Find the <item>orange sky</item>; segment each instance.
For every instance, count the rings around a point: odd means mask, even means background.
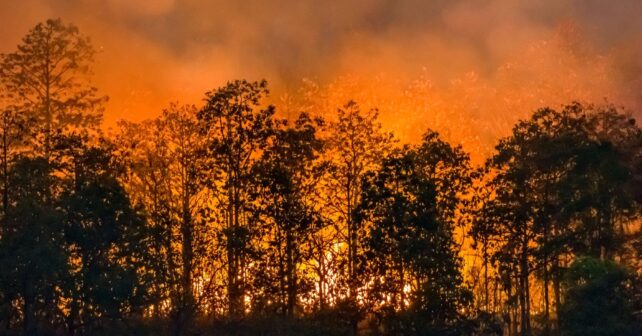
[[[74,23],[91,38],[100,51],[96,61],[94,82],[110,99],[105,118],[107,126],[122,118],[139,120],[155,115],[171,101],[199,103],[204,93],[231,79],[268,79],[274,92],[273,99],[276,103],[285,92],[299,98],[307,77],[320,86],[314,95],[314,107],[328,111],[352,97],[366,107],[379,106],[385,126],[396,131],[403,139],[414,140],[428,127],[436,129],[454,141],[467,144],[472,152],[488,150],[476,148],[503,134],[516,119],[543,105],[557,105],[573,100],[600,102],[606,100],[626,107],[635,114],[642,105],[642,4],[639,0],[606,1],[558,0],[523,1],[501,0],[470,1],[376,0],[349,1],[277,0],[273,1],[169,0],[8,0],[0,2],[0,52],[11,52],[26,31],[38,22],[55,16]]]

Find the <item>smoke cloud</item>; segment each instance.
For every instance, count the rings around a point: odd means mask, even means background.
[[[600,102],[606,99],[635,113],[642,105],[642,5],[639,0],[604,1],[596,0],[550,0],[528,1],[498,0],[369,0],[353,1],[275,0],[271,1],[173,0],[25,0],[0,2],[0,52],[10,52],[29,28],[46,18],[58,17],[75,24],[92,39],[100,51],[95,69],[95,84],[111,97],[106,116],[107,123],[123,118],[137,120],[155,115],[170,101],[198,102],[206,91],[237,78],[258,79],[267,78],[276,96],[299,91],[303,78],[313,78],[319,95],[337,100],[354,98],[363,102],[364,107],[377,104],[388,127],[400,130],[411,139],[416,137],[407,125],[418,122],[450,134],[455,131],[442,120],[450,118],[467,119],[471,129],[469,133],[451,136],[464,144],[467,138],[494,137],[498,133],[490,130],[476,132],[472,129],[493,120],[511,122],[540,106],[580,100]]]

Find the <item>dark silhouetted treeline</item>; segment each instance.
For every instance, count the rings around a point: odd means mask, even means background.
[[[138,123],[123,122],[109,135],[100,126],[106,98],[90,85],[93,44],[72,25],[51,19],[32,28],[14,51],[1,55],[0,166],[0,335],[567,335],[640,335],[642,306],[640,208],[642,201],[642,133],[635,120],[615,107],[573,103],[559,109],[543,108],[513,127],[512,133],[499,141],[493,154],[483,166],[474,166],[461,146],[453,146],[429,129],[418,143],[403,145],[381,127],[376,110],[365,111],[351,101],[323,120],[313,109],[285,119],[267,100],[267,82],[232,81],[205,94],[202,106],[172,104],[156,118]]]

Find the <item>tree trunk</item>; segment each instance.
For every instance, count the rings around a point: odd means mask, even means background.
[[[177,320],[177,335],[182,335],[184,329],[191,317],[191,311],[193,303],[192,276],[193,253],[192,222],[191,214],[189,205],[190,197],[189,189],[186,185],[184,188],[182,207],[182,221],[181,225],[182,243],[181,255],[182,257],[182,266],[181,291],[182,295]]]
[[[354,274],[354,260],[355,254],[354,249],[352,217],[351,215],[352,209],[352,205],[351,200],[352,196],[351,191],[351,180],[349,177],[348,179],[346,187],[347,204],[345,216],[346,216],[347,235],[348,247],[348,295],[352,300],[353,296],[353,289],[352,282]]]
[[[9,195],[8,189],[9,190],[8,164],[8,145],[7,140],[8,142],[7,133],[8,129],[5,129],[3,133],[3,168],[2,166],[3,172],[3,197],[2,201],[3,209],[3,221],[5,221],[8,213]],[[6,122],[5,123],[5,127],[7,127]]]
[[[240,285],[241,279],[239,279],[240,275],[242,258],[241,244],[240,239],[245,239],[240,236],[240,213],[241,207],[240,202],[238,181],[233,177],[231,184],[229,195],[230,230],[229,231],[227,252],[228,254],[228,286],[229,314],[232,319],[236,319],[240,318],[244,311],[243,306],[243,300]],[[234,173],[235,177],[240,174]]]
[[[51,137],[53,118],[51,108],[51,71],[50,66],[51,62],[50,57],[50,47],[48,44],[45,49],[46,54],[45,55],[44,83],[45,87],[44,107],[45,117],[45,157],[48,163],[50,159],[51,145]]]
[[[484,239],[483,247],[483,251],[484,275],[484,282],[485,306],[484,308],[488,313],[489,309],[489,297],[488,276],[488,261],[487,248],[487,244],[485,240]]]
[[[530,329],[529,284],[529,273],[528,258],[527,251],[528,247],[526,242],[524,242],[522,248],[522,253],[520,264],[520,291],[519,295],[520,301],[521,323],[521,332],[522,336],[530,336],[531,332]]]
[[[286,234],[286,262],[287,284],[287,317],[293,317],[295,313],[296,300],[297,290],[295,266],[294,257],[293,255],[294,251],[294,247],[293,238],[291,232],[287,231]]]
[[[556,313],[555,330],[559,333],[560,319],[560,313],[559,315],[561,304],[561,283],[560,279],[561,275],[559,262],[559,258],[557,256],[554,261],[554,274],[553,281],[554,291],[555,307]]]
[[[549,295],[549,284],[548,261],[548,254],[547,250],[548,246],[548,226],[546,223],[544,226],[544,246],[543,267],[544,295],[545,315],[545,319],[544,324],[545,322],[544,330],[546,334],[550,334],[550,318]]]
[[[323,311],[326,307],[325,283],[326,277],[325,255],[325,251],[322,246],[322,242],[319,245],[319,277],[318,281],[319,285],[319,308]]]
[[[513,284],[513,280],[511,275],[508,276],[507,291],[506,289],[508,301],[506,309],[507,312],[506,317],[507,315],[508,335],[511,336],[516,336],[517,332],[517,315],[515,307],[516,307],[515,301],[513,299],[514,295]]]

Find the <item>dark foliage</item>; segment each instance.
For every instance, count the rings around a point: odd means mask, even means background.
[[[510,136],[500,140],[492,157],[476,170],[461,146],[451,145],[429,130],[417,144],[397,145],[392,134],[384,132],[376,110],[362,111],[356,102],[348,102],[326,121],[305,110],[294,120],[281,119],[274,106],[267,104],[267,82],[232,81],[206,94],[203,106],[171,104],[160,117],[139,123],[123,122],[117,136],[105,136],[99,127],[105,100],[89,82],[94,48],[75,26],[51,19],[32,28],[14,52],[2,55],[0,65],[0,165],[2,204],[0,220],[0,335],[307,335],[640,335],[642,310],[640,210],[642,132],[633,119],[611,106],[572,104],[559,109],[543,108],[516,124]],[[482,260],[483,275],[474,272],[478,256]],[[475,258],[469,270],[463,258]]]

